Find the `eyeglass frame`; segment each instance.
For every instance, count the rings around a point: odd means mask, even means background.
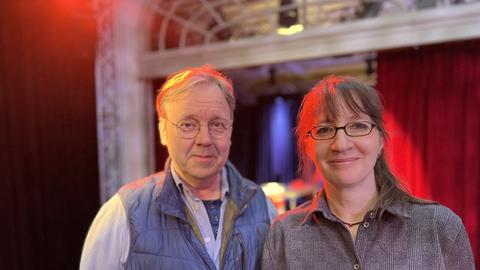
[[[177,133],[183,138],[186,139],[192,139],[196,137],[200,132],[200,129],[202,125],[201,122],[193,118],[181,119],[177,122],[177,124],[165,117],[160,117],[160,119],[164,119],[165,120],[176,128]],[[182,133],[181,128],[178,124],[182,121],[186,121],[184,120],[190,120],[194,121],[198,123],[198,127],[194,135],[190,137],[190,136],[185,137]],[[226,127],[225,133],[221,136],[215,136],[211,131],[210,125],[212,123],[210,122],[207,123],[208,130],[210,135],[215,138],[218,139],[224,138],[230,128],[232,128],[233,124],[233,120],[231,120],[221,119],[223,121],[227,121],[228,123]],[[215,119],[215,120],[219,120],[220,119]]]
[[[338,127],[336,126],[327,124],[325,125],[320,125],[312,127],[311,129],[307,131],[307,136],[310,137],[315,140],[327,140],[331,139],[335,137],[339,129],[343,129],[346,135],[350,137],[361,137],[369,135],[372,131],[377,125],[369,121],[355,121],[347,123],[343,126]],[[368,133],[361,135],[350,135],[347,130],[346,127],[349,125],[354,124],[357,123],[367,123],[371,125],[371,127]],[[325,138],[315,138],[312,134],[312,130],[313,130],[320,127],[332,127],[336,130],[335,131],[331,137]]]

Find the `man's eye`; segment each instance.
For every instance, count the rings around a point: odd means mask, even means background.
[[[181,121],[183,122],[179,123],[179,128],[183,129],[184,130],[189,130],[196,129],[198,125],[195,121]]]
[[[221,121],[215,121],[210,124],[212,128],[219,129],[225,129],[227,128],[227,124]]]

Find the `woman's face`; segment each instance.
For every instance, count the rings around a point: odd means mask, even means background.
[[[337,130],[336,136],[330,139],[322,140],[315,140],[310,137],[306,138],[307,155],[314,161],[317,168],[321,172],[326,183],[338,187],[349,187],[361,184],[366,181],[375,184],[374,167],[377,159],[383,147],[383,138],[375,127],[374,127],[370,134],[359,137],[351,137],[346,134],[344,129]],[[336,120],[328,120],[325,113],[319,113],[312,127],[324,124],[329,124],[338,127],[342,127],[351,122],[366,121],[373,123],[372,119],[367,115],[363,113],[357,114],[341,106]]]

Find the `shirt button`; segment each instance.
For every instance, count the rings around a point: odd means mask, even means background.
[[[363,225],[364,228],[368,228],[369,226],[369,222],[364,222]]]
[[[369,216],[370,216],[371,219],[373,219],[375,215],[374,211],[370,212]]]
[[[357,263],[353,265],[353,269],[358,270],[360,269],[360,265]]]
[[[206,243],[209,243],[210,241],[210,237],[206,237],[205,240]]]

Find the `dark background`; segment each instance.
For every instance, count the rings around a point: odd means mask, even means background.
[[[2,244],[0,248],[0,269],[77,269],[83,240],[99,205],[94,70],[96,27],[90,1],[48,0],[2,0],[0,10],[0,181],[2,187],[0,197]]]
[[[0,269],[77,269],[83,242],[89,226],[99,208],[94,69],[96,33],[96,24],[91,0],[3,0],[0,9],[0,166],[1,178],[0,210],[3,216],[0,229],[6,239],[0,249]],[[392,134],[397,160],[412,166],[397,168],[409,182],[411,188],[448,206],[461,216],[467,228],[474,248],[478,253],[480,214],[478,193],[480,186],[479,152],[480,56],[480,40],[380,52],[378,59],[378,88],[385,98],[386,107],[400,129]],[[231,157],[244,175],[254,178],[261,162],[258,157],[259,148],[258,127],[252,120],[260,117],[261,107],[239,107],[236,116]],[[158,163],[166,156],[159,151]],[[404,141],[409,138],[411,145]]]

